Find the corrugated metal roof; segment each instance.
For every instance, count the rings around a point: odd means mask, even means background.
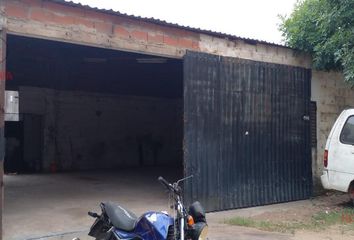
[[[197,33],[201,33],[217,37],[230,39],[231,40],[242,40],[249,43],[257,44],[257,43],[286,48],[291,48],[284,45],[274,43],[256,39],[240,37],[235,35],[219,32],[192,27],[188,26],[184,26],[179,24],[167,22],[166,21],[154,18],[150,18],[133,15],[131,15],[110,9],[106,9],[94,7],[87,5],[82,4],[67,0],[46,0],[53,2],[65,5],[84,8],[89,9],[108,14],[116,15],[117,16],[121,16],[129,18],[143,21],[161,25],[171,27],[192,31]]]

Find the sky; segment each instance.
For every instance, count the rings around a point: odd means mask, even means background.
[[[282,42],[282,36],[278,29],[278,26],[280,22],[279,15],[289,15],[293,10],[296,0],[177,0],[88,0],[71,0],[71,1],[99,8],[110,9],[124,13],[145,17],[151,17],[182,25],[221,32],[247,38],[251,38],[281,44]]]

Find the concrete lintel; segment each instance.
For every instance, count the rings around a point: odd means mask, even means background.
[[[155,44],[135,41],[111,36],[99,33],[94,33],[81,29],[78,31],[68,28],[62,28],[58,26],[44,24],[37,22],[24,23],[10,18],[7,21],[8,34],[57,41],[71,43],[80,45],[96,47],[110,49],[114,50],[131,52],[171,58],[181,59],[185,54],[185,49],[161,44]],[[39,32],[38,29],[42,29]]]

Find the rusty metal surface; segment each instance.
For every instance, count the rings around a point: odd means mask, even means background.
[[[310,87],[311,71],[303,68],[258,62],[233,58],[229,58],[194,52],[187,52],[184,61],[184,113],[185,175],[194,174],[194,179],[185,185],[185,196],[188,202],[199,199],[208,211],[223,210],[310,198],[312,191],[311,154],[310,147],[310,122],[306,121],[310,111]]]

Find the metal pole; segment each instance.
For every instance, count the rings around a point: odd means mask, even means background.
[[[6,69],[6,37],[5,24],[6,20],[4,12],[4,8],[3,5],[4,1],[0,0],[0,240],[4,239],[3,238],[3,224],[4,192],[4,186],[3,179],[4,171],[3,167],[5,150],[4,129],[5,124],[4,119],[4,105],[5,91]]]

